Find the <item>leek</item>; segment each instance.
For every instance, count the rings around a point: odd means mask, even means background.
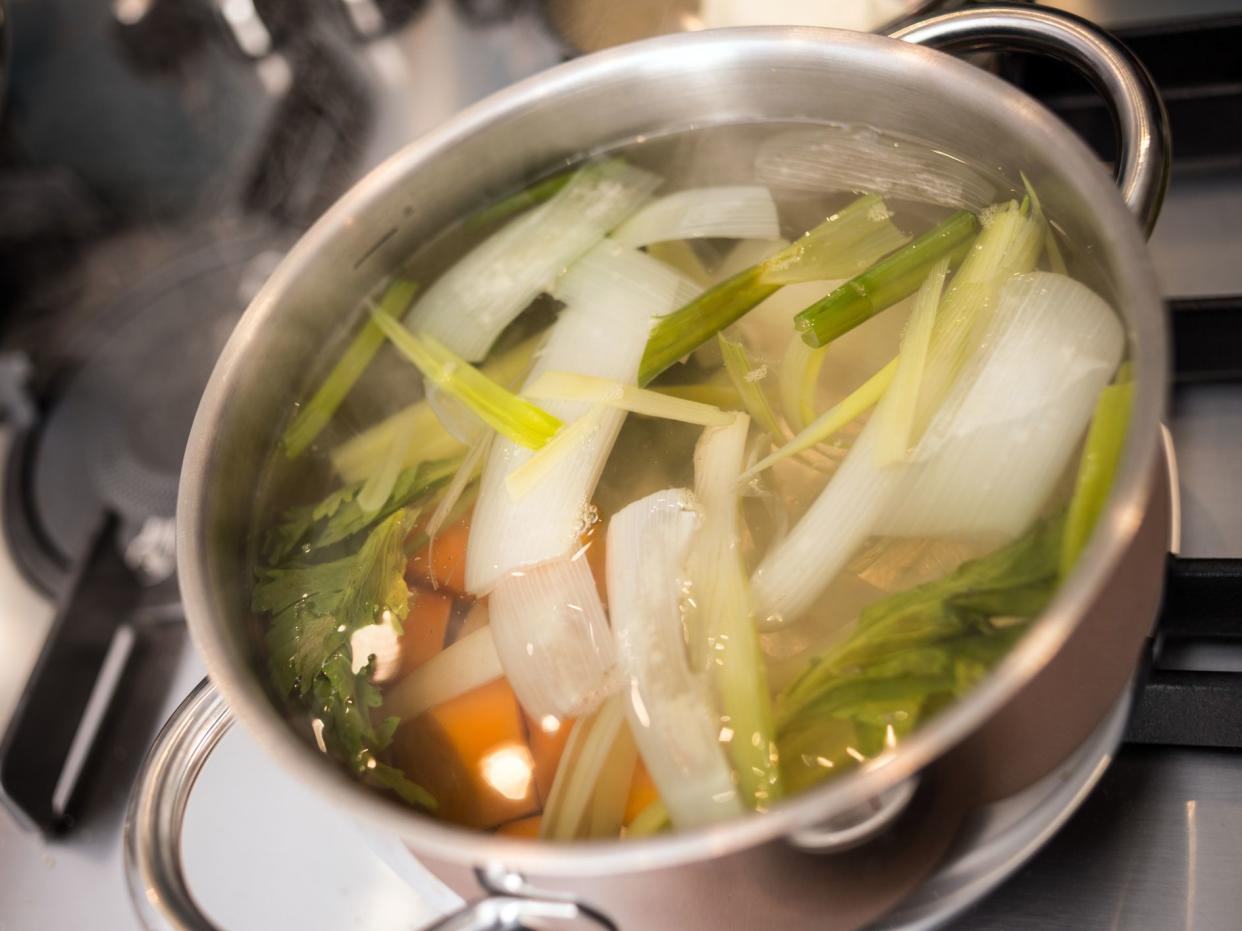
[[[505,220],[531,207],[540,205],[550,199],[564,188],[574,175],[573,170],[566,170],[547,177],[472,213],[464,222],[464,227],[468,230],[479,229]]]
[[[606,233],[637,209],[660,182],[659,177],[615,159],[584,165],[550,200],[508,223],[451,267],[426,291],[404,320],[410,331],[428,334],[470,363],[482,360],[505,327],[541,293],[549,289],[566,268],[596,245]]]
[[[724,409],[740,409],[743,405],[737,390],[730,381],[725,383],[711,382],[703,382],[691,384],[654,385],[651,390],[672,397],[710,405]]]
[[[711,283],[711,277],[690,243],[682,239],[650,244],[645,250],[648,255],[688,278],[701,288]]]
[[[330,456],[334,468],[345,482],[363,481],[370,476],[396,436],[408,437],[402,464],[406,468],[425,460],[446,458],[466,452],[465,447],[441,426],[433,409],[425,399],[414,402],[333,449]],[[530,368],[532,357],[543,335],[537,334],[496,355],[482,366],[482,373],[505,387],[511,387],[521,379]]]
[[[695,636],[691,643],[691,658],[698,644],[706,649],[707,669],[722,707],[722,733],[737,776],[739,795],[749,807],[763,811],[781,796],[781,781],[764,660],[750,608],[750,592],[738,540],[739,506],[737,488],[749,424],[747,416],[738,414],[729,426],[705,429],[695,451],[695,492],[702,514],[702,526],[692,546],[689,567]]]
[[[978,228],[978,222],[973,214],[963,211],[954,214],[934,228],[844,284],[827,296],[799,313],[794,323],[809,346],[822,347],[916,291],[925,280],[931,268],[946,255],[954,262],[964,257]]]
[[[748,413],[777,443],[783,442],[786,438],[760,382],[767,374],[766,367],[753,367],[742,342],[731,340],[722,332],[717,334],[726,371]]]
[[[752,590],[762,625],[772,629],[801,616],[871,534],[919,537],[965,535],[994,540],[1013,539],[1031,524],[1051,493],[1090,418],[1098,394],[1117,364],[1125,341],[1121,325],[1107,304],[1083,285],[1057,274],[1040,272],[1013,276],[1002,288],[987,321],[963,347],[955,337],[959,328],[980,323],[968,314],[950,319],[943,338],[936,340],[953,298],[952,287],[942,300],[917,401],[935,403],[931,421],[904,462],[881,467],[875,463],[876,419],[867,424],[831,481],[789,535],[770,550],[752,578]],[[944,372],[956,372],[947,390],[933,395],[929,389]],[[975,294],[963,308],[977,312],[985,306]]]
[[[486,626],[457,640],[423,664],[414,672],[404,677],[385,695],[383,709],[384,715],[394,715],[404,721],[412,720],[431,708],[499,678],[504,673],[493,641],[491,628]]]
[[[1046,221],[1040,200],[1028,177],[1024,173],[1020,173],[1027,196],[1030,201],[1033,214],[1044,227],[1044,253],[1048,260],[1050,270],[1060,274],[1067,274],[1067,267],[1057,242],[1055,231],[1050,223]]]
[[[1101,390],[1084,446],[1066,519],[1060,562],[1060,577],[1068,575],[1088,541],[1106,501],[1120,460],[1132,407],[1134,384],[1127,377]]]
[[[819,192],[869,191],[911,201],[937,204],[976,211],[991,203],[997,187],[984,175],[962,161],[929,148],[925,144],[867,126],[848,124],[828,124],[809,129],[799,129],[773,135],[761,144],[755,159],[755,178],[772,186]]]
[[[508,477],[528,463],[535,453],[505,439],[497,440],[485,466],[467,552],[467,588],[476,595],[486,594],[502,577],[518,568],[567,557],[578,549],[580,533],[590,524],[590,500],[626,413],[609,407],[599,418],[598,429],[570,428],[592,408],[590,401],[544,401],[543,406],[566,422],[569,439],[555,440],[556,450],[518,477],[512,494]],[[571,268],[557,284],[558,295],[568,303],[556,321],[536,365],[527,379],[527,387],[548,370],[588,372],[632,383],[650,328],[651,317],[672,307],[685,280],[650,257],[605,241]]]
[[[512,572],[493,588],[489,597],[490,625],[495,645],[510,684],[526,712],[538,719],[550,714],[558,718],[576,717],[594,710],[619,685],[614,644],[601,600],[585,554],[582,549],[573,556]]]
[[[875,406],[888,389],[897,371],[899,359],[894,359],[853,392],[817,418],[788,442],[746,470],[741,477],[741,482],[748,482],[761,472],[781,461],[809,450],[818,444],[826,441]]]
[[[934,265],[916,298],[914,310],[907,326],[890,386],[878,411],[877,437],[875,445],[878,464],[883,465],[901,460],[911,444],[918,393],[928,352],[934,322],[950,260],[946,256]]]
[[[878,259],[909,240],[891,223],[888,208],[880,198],[868,195],[837,212],[796,241],[756,265],[739,272],[656,323],[643,356],[638,382],[645,385],[663,371],[787,284],[818,279],[848,277],[868,267]]]
[[[299,411],[282,435],[281,444],[289,458],[294,458],[304,451],[327,424],[348,393],[368,366],[384,341],[383,333],[368,319],[316,391]],[[399,277],[390,282],[379,302],[376,312],[390,319],[398,318],[410,304],[418,287],[414,282]]]
[[[675,397],[653,390],[644,389],[612,379],[569,372],[549,371],[543,373],[523,391],[528,397],[538,400],[574,401],[601,405],[638,414],[706,426],[719,426],[731,422],[733,415],[710,405]]]
[[[608,407],[597,403],[576,420],[561,429],[555,437],[528,459],[505,476],[505,487],[513,501],[519,501],[545,481],[561,461],[573,454],[589,441],[594,434],[606,427]]]
[[[682,586],[679,568],[685,564],[699,521],[691,493],[676,489],[660,492],[630,504],[612,517],[607,536],[607,582],[619,663],[627,688],[626,714],[642,758],[676,827],[684,829],[737,816],[743,809],[718,736],[718,718],[712,706],[707,681],[691,668],[686,658],[680,607]]]
[[[548,441],[562,425],[559,419],[509,391],[460,358],[430,335],[416,336],[394,320],[373,312],[372,319],[400,352],[416,366],[432,385],[462,402],[486,424],[506,438],[531,448],[538,448]]]
[[[614,695],[593,714],[579,719],[574,724],[557,768],[540,825],[540,838],[567,841],[585,837],[617,836],[620,829],[626,798],[636,759],[634,743],[625,719],[624,702],[620,695]]]
[[[636,248],[659,242],[700,238],[723,238],[771,240],[779,238],[780,232],[776,206],[767,187],[755,185],[685,189],[659,199],[641,208],[613,232],[613,238],[624,245]]]

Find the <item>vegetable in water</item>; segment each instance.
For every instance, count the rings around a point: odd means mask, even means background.
[[[507,438],[530,448],[537,449],[549,440],[562,425],[559,419],[507,390],[467,363],[430,336],[415,336],[392,320],[373,313],[373,320],[404,356],[412,362],[432,385],[462,402],[488,426]]]
[[[804,673],[783,690],[776,701],[781,753],[787,768],[799,765],[799,736],[827,718],[850,722],[854,728],[836,732],[837,739],[856,740],[858,754],[869,756],[891,746],[892,740],[906,734],[927,715],[973,687],[1026,629],[1026,622],[1043,610],[1057,586],[1064,516],[1040,522],[1018,540],[986,556],[964,564],[945,578],[884,598],[863,610],[853,631],[843,642],[811,658]],[[801,763],[813,768],[832,761],[832,748],[822,740],[814,742],[815,756]]]
[[[292,458],[301,454],[320,433],[374,357],[384,341],[383,332],[370,320],[364,320],[362,328],[317,390],[302,407],[283,433],[281,443],[287,456]],[[389,319],[395,319],[402,315],[413,299],[418,287],[416,283],[398,276],[389,283],[374,312]]]
[[[781,796],[781,783],[766,672],[751,611],[747,576],[740,549],[738,485],[750,419],[739,413],[728,426],[706,428],[695,451],[695,495],[701,515],[701,525],[692,544],[688,566],[691,604],[687,626],[691,632],[691,657],[699,655],[719,698],[727,747],[737,775],[739,796],[749,807],[764,810]]]
[[[776,207],[767,188],[755,185],[687,189],[661,198],[643,207],[616,229],[611,236],[620,244],[636,248],[659,242],[707,238],[725,238],[774,240],[781,236]]]
[[[898,536],[978,535],[1010,540],[1028,526],[1046,501],[1088,421],[1093,403],[1119,362],[1124,340],[1116,315],[1098,296],[1074,280],[1046,272],[1015,276],[1003,287],[991,320],[979,336],[974,355],[945,392],[930,377],[946,371],[952,362],[936,354],[955,353],[959,347],[951,338],[937,344],[934,332],[931,352],[919,392],[919,402],[935,400],[933,419],[905,462],[881,466],[876,461],[877,420],[869,422],[834,476],[790,534],[769,550],[751,580],[761,623],[770,628],[786,625],[805,611],[871,534]],[[944,321],[952,290],[943,299],[937,323]],[[960,318],[952,319],[952,328],[964,326]]]
[[[700,520],[691,493],[676,489],[659,492],[629,505],[613,516],[608,533],[608,587],[612,622],[621,670],[628,689],[626,713],[642,758],[676,827],[683,828],[707,824],[739,814],[742,808],[729,765],[722,749],[706,676],[692,669],[685,654],[680,608],[682,573]]]
[[[636,210],[662,181],[656,176],[615,158],[583,166],[548,201],[507,224],[441,275],[412,308],[404,322],[410,331],[430,336],[469,362],[481,362],[506,326],[542,292],[549,290],[563,271],[596,245],[613,228]]]
[[[282,695],[294,695],[309,703],[318,725],[317,734],[324,748],[368,781],[387,787],[412,804],[434,809],[435,799],[382,758],[400,719],[392,715],[375,725],[370,712],[382,704],[381,692],[371,681],[369,664],[355,672],[350,644],[351,634],[365,626],[380,623],[399,624],[408,614],[409,592],[403,577],[404,557],[403,543],[410,526],[406,511],[397,511],[375,526],[356,553],[323,563],[270,566],[260,571],[252,595],[252,609],[272,617],[266,640],[269,652],[269,667]]]
[[[808,346],[822,347],[916,291],[926,279],[931,269],[946,255],[952,263],[962,259],[978,229],[978,222],[973,214],[962,211],[954,214],[933,229],[844,284],[827,296],[799,313],[795,322]]]
[[[785,285],[810,280],[847,277],[870,265],[881,256],[904,244],[909,238],[891,223],[889,209],[878,196],[864,196],[836,213],[795,242],[756,265],[738,273],[657,322],[652,332],[639,370],[638,384],[645,384]]]
[[[1104,507],[1120,460],[1132,407],[1134,385],[1127,372],[1115,383],[1103,389],[1100,393],[1081,457],[1065,525],[1065,535],[1060,567],[1061,576],[1067,575],[1084,549]]]

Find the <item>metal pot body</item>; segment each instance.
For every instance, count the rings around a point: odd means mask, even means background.
[[[1124,199],[1093,155],[1051,114],[1003,81],[943,54],[890,38],[818,29],[758,28],[663,37],[580,59],[533,78],[476,105],[383,163],[332,208],[291,251],[246,312],[218,364],[203,399],[187,448],[178,508],[179,572],[190,631],[230,709],[278,760],[339,804],[401,836],[418,852],[454,864],[499,863],[542,876],[612,876],[736,856],[859,805],[926,767],[991,719],[1055,658],[1088,615],[1134,542],[1148,502],[1165,396],[1167,343],[1161,303],[1132,206],[1149,225],[1163,188],[1158,104],[1130,99],[1143,93],[1141,68],[1085,25],[1060,14],[1000,8],[946,16],[908,32],[906,37],[954,48],[994,45],[997,38],[1033,48],[1040,29],[1058,33],[1060,57],[1093,56],[1092,73],[1114,99],[1127,145],[1122,164]],[[545,845],[481,835],[440,824],[357,785],[294,735],[264,689],[248,607],[248,549],[257,480],[294,398],[304,392],[307,364],[340,326],[340,313],[383,280],[414,248],[482,200],[563,160],[640,137],[720,124],[757,121],[858,123],[894,131],[1016,180],[1022,171],[1039,191],[1046,212],[1089,260],[1088,283],[1108,296],[1125,320],[1137,387],[1126,452],[1111,498],[1092,542],[1043,618],[982,685],[903,743],[896,752],[855,773],[788,802],[766,816],[639,842]]]

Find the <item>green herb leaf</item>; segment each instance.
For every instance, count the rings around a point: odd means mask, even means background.
[[[415,515],[400,508],[375,525],[355,555],[319,563],[266,567],[260,571],[252,596],[253,610],[273,616],[266,638],[271,672],[282,693],[301,697],[322,726],[321,737],[327,750],[371,783],[387,788],[413,804],[434,808],[434,799],[397,769],[378,759],[390,742],[399,720],[390,717],[376,725],[371,712],[382,704],[382,695],[371,679],[371,663],[355,673],[350,638],[354,631],[374,622],[389,621],[398,628],[408,615],[410,593],[404,580],[405,542]],[[342,495],[319,512],[328,522],[343,515],[353,499]]]
[[[1023,633],[1027,624],[1011,619],[1028,619],[1041,612],[1056,588],[1064,522],[1063,516],[1040,522],[1019,540],[982,558],[968,562],[946,577],[885,598],[864,609],[850,638],[812,659],[806,671],[784,690],[777,705],[778,729],[782,736],[812,726],[817,718],[827,716],[848,719],[858,727],[910,728],[947,696],[958,696],[979,681]]]
[[[275,525],[265,535],[263,551],[268,563],[274,565],[282,563],[300,547],[302,556],[309,556],[316,550],[328,547],[376,525],[399,510],[424,501],[448,482],[460,464],[460,458],[425,461],[400,472],[387,501],[377,511],[369,513],[358,504],[356,496],[363,483],[351,484],[335,491],[314,506],[299,506],[286,510]]]

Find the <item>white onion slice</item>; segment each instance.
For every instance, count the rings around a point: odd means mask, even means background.
[[[556,560],[513,573],[500,581],[489,596],[490,625],[496,649],[514,692],[527,712],[538,719],[550,714],[558,718],[576,717],[594,710],[618,685],[616,653],[603,606],[583,549],[572,558]]]
[[[428,333],[469,362],[482,361],[503,329],[567,268],[599,242],[605,234],[635,210],[661,182],[657,176],[615,159],[583,167],[553,198],[506,225],[466,255],[440,277],[415,304],[404,320],[411,331]]]
[[[759,185],[740,185],[686,189],[661,198],[641,208],[613,232],[613,239],[634,249],[657,242],[702,238],[719,238],[777,240],[780,234],[777,209],[767,188]]]
[[[692,671],[685,653],[680,606],[682,587],[681,573],[699,522],[692,493],[683,489],[664,490],[635,502],[618,512],[609,525],[607,554],[610,606],[619,662],[628,699],[626,711],[641,756],[677,829],[707,824],[740,814],[743,810],[718,736],[719,720],[703,676]]]

